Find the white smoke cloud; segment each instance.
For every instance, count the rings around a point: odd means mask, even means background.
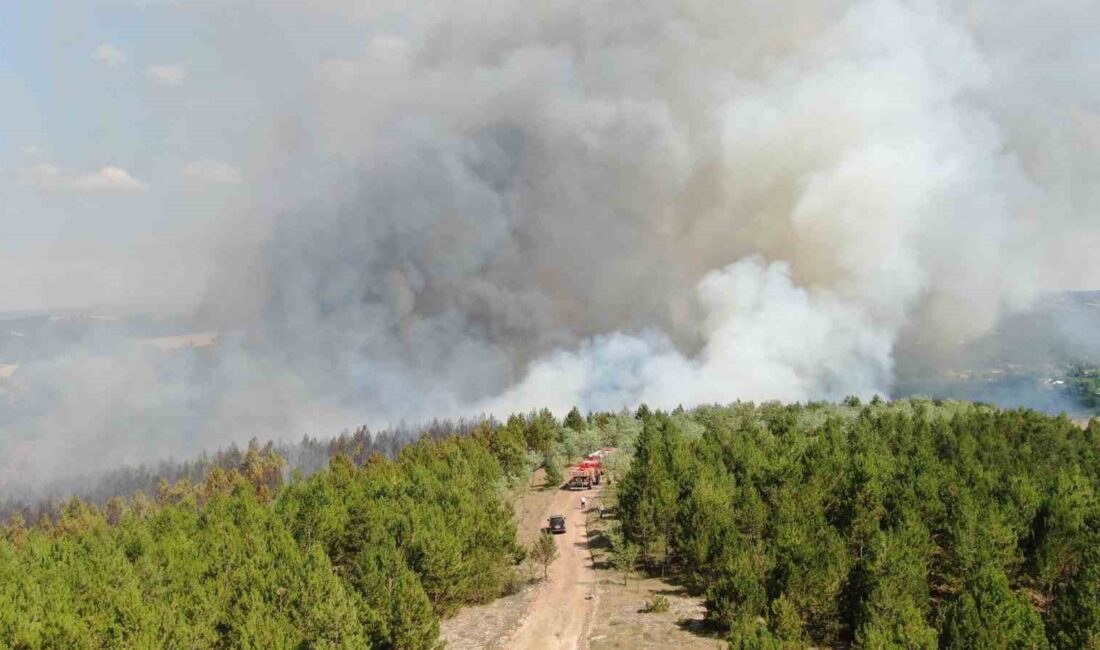
[[[1037,219],[1047,197],[996,114],[998,76],[968,16],[950,7],[883,0],[767,9],[711,3],[655,7],[619,24],[588,4],[558,4],[551,8],[499,7],[483,12],[413,12],[395,33],[372,35],[358,58],[328,62],[317,81],[317,134],[326,149],[351,166],[347,205],[328,208],[308,226],[276,223],[274,240],[281,250],[324,251],[324,256],[268,259],[279,309],[264,315],[354,349],[345,363],[369,365],[395,355],[401,382],[457,397],[458,403],[500,411],[552,402],[604,409],[646,400],[659,404],[756,398],[804,399],[890,391],[894,343],[904,327],[921,318],[929,338],[955,339],[983,333],[1004,309],[1025,305],[1037,286],[1030,269],[1050,262]],[[1041,219],[1044,226],[1083,222],[1078,213]],[[477,350],[487,361],[475,366],[455,348]],[[376,15],[358,6],[352,16],[367,23],[383,20]],[[348,327],[365,317],[366,345]],[[457,377],[472,374],[483,383],[475,389]]]
[[[691,224],[692,216],[676,216],[713,239],[692,239],[694,250],[706,254],[716,239],[729,238],[778,262],[767,268],[751,257],[702,279],[698,292],[706,313],[702,352],[692,359],[659,348],[643,350],[625,403],[725,402],[733,398],[802,400],[890,392],[895,340],[923,300],[934,309],[933,332],[972,335],[983,332],[1007,306],[1024,304],[1035,289],[1028,272],[1014,273],[1009,264],[1032,268],[1045,251],[1025,239],[1034,235],[1025,213],[1037,206],[1042,193],[1023,172],[1015,152],[1005,150],[1003,133],[972,97],[990,86],[992,73],[970,34],[946,12],[891,1],[858,4],[786,57],[778,57],[762,79],[729,79],[735,90],[713,103],[710,130],[720,137],[721,188],[715,197],[723,210]],[[608,379],[606,367],[582,370],[594,345],[564,375],[585,378],[568,384],[561,401],[608,409],[619,404],[589,397]],[[549,393],[546,368],[536,365],[529,378],[540,390],[521,385],[491,404],[532,406]],[[563,368],[562,357],[544,362],[550,368]]]
[[[180,63],[176,64],[162,64],[149,66],[146,70],[146,74],[150,81],[158,85],[173,86],[181,86],[187,78],[188,69],[186,64]]]
[[[109,68],[117,68],[126,62],[127,58],[126,54],[110,43],[103,43],[96,47],[92,54],[92,59],[97,61]]]
[[[240,170],[228,163],[220,161],[207,159],[188,162],[182,168],[183,177],[190,182],[201,185],[239,185],[242,181],[242,176]]]
[[[792,283],[786,263],[765,264],[761,258],[750,257],[706,276],[698,286],[698,296],[706,311],[701,326],[705,347],[695,358],[686,358],[661,334],[597,336],[575,352],[559,352],[535,363],[525,380],[502,395],[481,404],[482,411],[500,413],[548,406],[560,413],[578,404],[595,409],[608,409],[645,402],[664,405],[730,402],[731,396],[748,400],[780,400],[838,399],[848,394],[872,394],[889,383],[891,372],[891,338],[872,327],[858,310],[826,294],[812,294]]]
[[[125,192],[141,192],[147,189],[146,185],[132,176],[128,171],[116,166],[105,166],[94,172],[80,175],[73,179],[71,184],[73,188],[86,191]]]
[[[48,162],[40,162],[25,167],[18,172],[17,179],[21,185],[43,191],[115,192],[126,193],[142,192],[148,189],[145,183],[135,178],[126,170],[114,165],[106,165],[93,172],[81,173],[66,171]]]
[[[1100,49],[1087,26],[1096,8],[1081,2],[908,2],[901,0],[788,0],[768,3],[676,2],[435,3],[429,7],[327,0],[313,10],[359,35],[354,51],[332,46],[307,78],[278,79],[303,90],[293,111],[274,107],[257,164],[243,172],[257,198],[217,247],[227,253],[203,307],[204,326],[243,332],[198,372],[140,372],[116,385],[141,397],[111,401],[97,392],[80,393],[84,375],[69,378],[63,403],[22,439],[78,426],[85,458],[116,443],[157,455],[255,435],[280,437],[439,416],[549,407],[616,408],[645,401],[656,406],[754,399],[803,400],[890,392],[897,364],[895,346],[903,331],[915,329],[923,341],[956,340],[984,333],[1003,312],[1025,306],[1041,288],[1100,285],[1097,268],[1084,262],[1100,242],[1097,133]],[[282,42],[255,37],[244,23],[232,32],[251,62]],[[116,441],[120,414],[136,415],[147,433]],[[87,410],[103,417],[77,418],[89,397],[114,408]],[[307,29],[300,13],[285,23]]]

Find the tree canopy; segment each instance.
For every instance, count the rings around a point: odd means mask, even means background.
[[[702,407],[683,415],[638,411],[643,424],[629,472],[618,487],[618,507],[626,540],[636,543],[649,567],[678,571],[690,588],[706,597],[708,617],[727,632],[736,648],[810,643],[818,646],[991,648],[1094,647],[1100,637],[1096,550],[1100,545],[1100,440],[1093,425],[1084,430],[1066,418],[966,403],[909,400],[863,404],[853,397],[840,405],[739,404],[728,407]]]
[[[282,458],[253,446],[233,470],[212,469],[201,482],[162,483],[152,503],[141,495],[104,509],[75,499],[66,504],[57,521],[29,527],[19,518],[9,523],[0,544],[0,647],[33,648],[177,647],[326,648],[432,648],[438,644],[439,618],[464,604],[488,601],[502,594],[512,566],[522,557],[510,505],[502,499],[503,461],[492,450],[509,448],[493,432],[426,440],[406,447],[393,462],[375,454],[360,465],[339,454],[325,471],[282,485]]]

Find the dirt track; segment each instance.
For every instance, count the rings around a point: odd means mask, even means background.
[[[518,628],[510,636],[506,647],[563,650],[588,649],[587,637],[596,605],[597,579],[587,544],[585,513],[580,510],[580,496],[587,497],[590,509],[598,490],[576,492],[560,490],[553,500],[550,514],[564,514],[567,519],[566,533],[556,535],[560,556],[550,567],[549,577],[530,604],[528,612]]]

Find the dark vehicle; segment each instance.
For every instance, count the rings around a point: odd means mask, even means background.
[[[565,532],[566,523],[564,515],[556,514],[549,517],[549,528],[550,532],[556,534]]]

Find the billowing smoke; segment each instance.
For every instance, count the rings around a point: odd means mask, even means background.
[[[78,421],[81,450],[126,446],[140,456],[186,451],[232,439],[330,433],[339,427],[547,406],[589,409],[761,399],[803,400],[890,392],[896,369],[895,346],[904,331],[930,346],[981,335],[1005,312],[1025,307],[1039,289],[1098,286],[1100,274],[1086,263],[1100,241],[1100,46],[1091,34],[1097,8],[1087,1],[1011,3],[787,0],[780,2],[462,2],[407,8],[405,3],[326,1],[312,9],[355,30],[354,45],[299,79],[307,108],[283,116],[275,106],[253,174],[256,203],[226,230],[221,268],[199,313],[203,326],[231,333],[201,367],[135,377],[120,388],[130,397],[97,399],[105,414],[80,411],[93,371],[57,389],[72,396],[35,425],[35,436],[72,443],[69,432],[48,427]]]

